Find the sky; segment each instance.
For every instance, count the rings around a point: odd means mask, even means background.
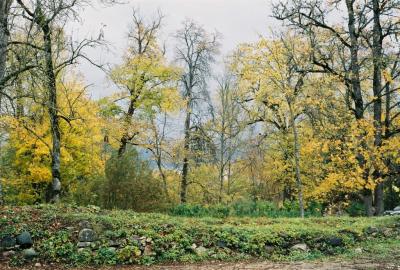
[[[173,52],[174,43],[172,35],[178,30],[185,19],[191,19],[203,26],[208,32],[218,31],[222,36],[220,62],[222,62],[223,56],[235,49],[238,44],[245,42],[252,42],[257,40],[259,36],[268,34],[270,30],[279,25],[271,16],[270,0],[124,0],[125,4],[104,7],[99,5],[87,8],[83,11],[80,22],[71,26],[75,36],[90,36],[97,37],[103,27],[105,41],[109,43],[108,49],[100,48],[89,51],[87,55],[99,62],[114,65],[120,63],[127,46],[127,35],[133,8],[138,9],[145,18],[149,18],[159,10],[165,15],[161,38],[166,44],[168,51]],[[87,83],[91,85],[89,89],[93,98],[105,97],[115,91],[116,87],[108,81],[106,75],[97,68],[87,63],[82,63],[79,69],[83,74]]]

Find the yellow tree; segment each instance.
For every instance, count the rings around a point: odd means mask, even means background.
[[[117,95],[117,100],[123,109],[122,124],[120,131],[118,155],[122,156],[126,149],[127,145],[133,141],[140,133],[140,124],[132,122],[134,115],[140,111],[154,112],[154,108],[169,107],[165,104],[167,100],[174,100],[180,70],[168,64],[163,51],[158,44],[157,38],[162,22],[163,16],[160,14],[147,24],[135,10],[132,17],[133,19],[133,25],[129,37],[130,45],[124,58],[124,62],[120,65],[114,68],[111,74],[111,78],[115,84],[119,86],[121,90]]]
[[[308,47],[304,46],[304,41],[289,34],[279,39],[272,40],[262,39],[258,43],[241,46],[235,56],[233,62],[233,68],[239,76],[241,85],[244,92],[243,96],[246,102],[252,102],[256,109],[251,110],[250,114],[253,119],[252,122],[262,122],[272,124],[273,128],[293,137],[293,151],[294,171],[297,187],[298,198],[300,209],[300,216],[304,218],[303,185],[301,176],[300,159],[301,152],[298,125],[304,118],[305,106],[305,100],[307,100],[308,82],[309,78],[308,73],[310,67],[307,60],[310,54]],[[261,105],[262,109],[258,109]]]
[[[6,147],[11,169],[3,181],[5,182],[7,199],[19,203],[31,203],[44,200],[49,185],[52,181],[51,166],[51,136],[48,112],[35,103],[30,104],[26,99],[25,103],[24,114],[14,118],[8,117],[1,120],[6,124],[9,137]],[[102,131],[103,123],[98,114],[98,107],[96,103],[90,100],[86,93],[86,89],[78,80],[71,80],[65,83],[59,81],[57,86],[60,90],[57,97],[60,101],[59,106],[59,116],[69,120],[60,122],[60,132],[63,138],[61,145],[61,165],[66,169],[61,172],[66,184],[63,193],[67,194],[74,191],[78,183],[88,182],[95,176],[103,173],[104,163],[100,158],[102,149]]]

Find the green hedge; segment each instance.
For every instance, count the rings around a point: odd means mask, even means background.
[[[246,201],[244,202],[237,202],[232,204],[226,205],[221,204],[217,205],[204,206],[200,205],[182,204],[173,207],[169,210],[169,214],[176,216],[193,217],[214,217],[218,218],[235,217],[268,217],[272,218],[287,217],[299,217],[299,205],[295,202],[287,202],[281,207],[277,207],[275,203],[264,201],[253,202],[251,201]],[[323,210],[323,206],[317,203],[309,203],[305,211],[305,217],[320,217]]]

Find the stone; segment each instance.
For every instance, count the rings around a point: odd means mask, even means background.
[[[218,240],[216,244],[218,246],[216,247],[222,248],[226,248],[227,246],[226,242],[221,240]]]
[[[384,228],[382,231],[383,236],[387,237],[391,237],[393,234],[393,233],[392,229],[388,228]]]
[[[274,252],[275,251],[275,247],[271,245],[266,245],[265,244],[264,249],[267,254],[270,254]]]
[[[108,246],[111,247],[120,247],[121,245],[119,241],[117,240],[109,240]]]
[[[207,249],[205,247],[201,246],[200,246],[195,249],[195,253],[199,256],[203,256],[206,255],[207,251]]]
[[[155,252],[154,254],[153,249],[151,245],[146,245],[144,248],[143,255],[146,256],[150,256],[155,255]]]
[[[26,249],[32,247],[33,243],[30,233],[25,231],[18,235],[16,239],[18,246],[19,244],[21,248]]]
[[[327,243],[333,247],[340,247],[344,245],[343,239],[338,237],[332,237],[327,239]]]
[[[22,254],[24,258],[29,259],[34,259],[32,258],[37,257],[38,254],[37,253],[33,248],[28,248],[30,249],[26,249],[22,251]]]
[[[132,241],[138,248],[139,246],[139,249],[143,251],[144,249],[144,244],[142,242],[142,238],[140,236],[136,235],[135,235],[133,236],[132,237]]]
[[[6,251],[2,253],[2,257],[6,259],[8,259],[14,256],[15,254],[16,256],[16,252],[12,250],[8,250],[10,251]]]
[[[356,254],[357,252],[359,254],[363,252],[362,248],[357,248],[354,250]]]
[[[16,240],[13,236],[9,235],[5,235],[0,241],[0,249],[6,249],[4,250],[12,249],[14,248],[16,244]]]
[[[366,234],[371,235],[375,235],[379,232],[378,228],[374,227],[368,227],[365,231]]]
[[[191,246],[191,250],[194,251],[196,251],[194,250],[198,247],[197,246],[194,242]]]
[[[37,267],[41,267],[43,266],[39,263],[35,263],[35,265],[33,266]]]
[[[82,229],[79,233],[79,237],[78,237],[80,242],[92,242],[96,241],[97,237],[96,233],[92,229],[84,228],[86,229]]]
[[[398,206],[394,208],[393,211],[400,211],[400,206]]]
[[[79,226],[80,230],[87,229],[93,229],[92,226],[89,221],[85,220],[79,222]]]
[[[92,242],[78,242],[77,247],[79,248],[83,248],[90,247]]]
[[[309,250],[308,246],[304,243],[299,243],[301,244],[297,244],[291,247],[291,250],[295,250],[299,251],[308,252]]]

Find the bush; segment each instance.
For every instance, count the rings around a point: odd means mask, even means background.
[[[365,208],[363,204],[364,203],[356,202],[352,201],[347,208],[346,211],[349,215],[353,217],[357,217],[364,216],[365,214]]]
[[[222,205],[220,204],[207,206],[186,204],[181,204],[174,207],[169,210],[169,214],[177,216],[196,217],[210,217],[223,218],[231,216],[242,217],[269,217],[273,218],[282,217],[299,217],[299,207],[297,202],[285,202],[282,208],[277,207],[274,203],[266,201],[260,201],[256,202],[250,201],[244,201],[226,205]],[[305,215],[309,217],[312,216],[321,216],[322,210],[322,206],[319,204],[314,202],[309,204],[306,210]]]
[[[83,182],[77,187],[69,202],[77,202],[78,205],[97,205],[104,208],[111,209],[117,208],[120,209],[132,209],[139,212],[148,211],[155,211],[163,209],[166,202],[161,184],[158,180],[154,177],[148,161],[142,159],[137,151],[133,147],[129,147],[121,157],[114,153],[106,163],[105,172],[105,176],[99,176],[93,179],[89,182]]]

